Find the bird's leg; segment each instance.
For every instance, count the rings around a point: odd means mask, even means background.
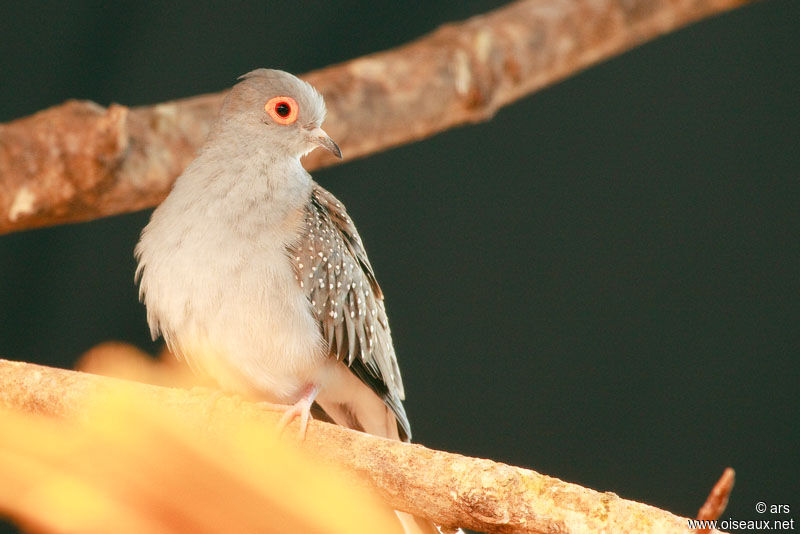
[[[258,404],[268,410],[284,412],[280,420],[278,426],[279,432],[283,432],[288,425],[296,418],[300,417],[300,427],[298,435],[301,440],[305,438],[311,408],[316,397],[319,392],[319,388],[313,384],[309,384],[304,389],[301,398],[293,404],[280,404],[264,402]]]

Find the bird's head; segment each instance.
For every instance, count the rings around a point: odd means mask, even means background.
[[[342,155],[338,146],[321,127],[326,111],[322,96],[308,83],[286,72],[262,68],[254,70],[240,77],[241,81],[232,88],[225,101],[220,116],[220,126],[245,136],[261,140],[292,156],[300,157],[318,147],[322,147],[341,159]]]

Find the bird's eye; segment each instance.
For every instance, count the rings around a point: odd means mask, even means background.
[[[297,103],[293,98],[286,96],[279,96],[270,99],[265,105],[265,109],[267,113],[273,120],[279,124],[284,125],[292,124],[297,120],[298,114],[298,107]]]

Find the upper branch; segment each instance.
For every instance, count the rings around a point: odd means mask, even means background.
[[[312,72],[303,77],[323,92],[330,112],[326,128],[350,159],[435,134],[459,124],[487,119],[500,107],[597,62],[694,21],[753,0],[524,0],[456,24],[446,25],[410,44]],[[168,192],[171,185],[205,139],[225,92],[135,108],[115,104],[106,109],[88,101],[71,101],[0,126],[0,233],[67,222],[75,222],[155,206]],[[318,150],[306,159],[308,169],[334,162]]]

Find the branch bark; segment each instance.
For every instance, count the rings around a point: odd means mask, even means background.
[[[718,481],[712,489],[703,506],[698,510],[697,519],[700,520],[713,521],[718,519],[722,514],[727,506],[729,497],[735,481],[735,472],[731,467],[727,467]],[[710,532],[710,529],[705,528],[696,530],[697,534],[704,534]]]
[[[460,23],[446,25],[410,44],[336,65],[302,76],[324,93],[329,110],[326,128],[350,159],[429,136],[460,124],[488,119],[501,107],[579,70],[690,23],[754,0],[524,0]],[[224,96],[224,92],[131,109],[114,103],[108,109],[87,101],[71,101],[0,126],[0,233],[69,222],[75,222],[152,207],[164,198],[173,182],[203,142]],[[318,150],[304,161],[309,170],[335,162]]]
[[[602,493],[518,467],[378,438],[318,421],[311,421],[303,446],[321,459],[337,463],[361,475],[390,506],[447,526],[460,526],[488,533],[580,534],[603,532],[685,534],[689,532],[687,520],[647,505],[622,499],[611,492]],[[102,393],[128,388],[142,401],[176,408],[187,415],[187,421],[203,432],[222,432],[231,421],[248,420],[263,424],[277,424],[278,414],[260,409],[258,405],[203,389],[187,390],[149,385],[79,372],[51,368],[19,362],[0,360],[0,406],[51,416],[65,417],[81,415],[88,400]]]

